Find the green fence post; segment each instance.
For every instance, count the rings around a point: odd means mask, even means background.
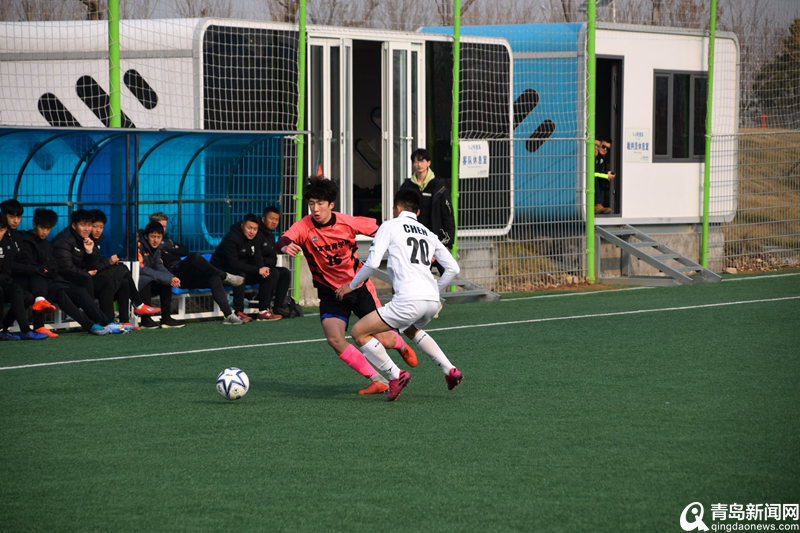
[[[306,0],[300,0],[299,4],[298,23],[298,114],[297,130],[302,132],[305,127],[305,75],[306,53]],[[300,221],[303,217],[303,200],[302,193],[304,181],[304,135],[300,133],[297,137],[297,180],[295,197],[296,221]],[[299,304],[300,298],[300,285],[301,253],[294,258],[294,295]]]
[[[121,128],[120,74],[120,45],[119,22],[119,0],[108,0],[109,51],[109,67],[110,101],[110,127],[115,128]]]
[[[711,152],[713,84],[715,44],[716,12],[716,0],[712,0],[710,10],[709,33],[708,71],[707,94],[707,106],[706,121],[704,167],[703,182],[703,215],[701,264],[704,268],[708,268],[708,245],[710,186]]]
[[[453,24],[454,29],[453,58],[453,99],[451,137],[451,200],[453,208],[456,231],[453,240],[452,254],[455,259],[458,254],[458,192],[459,150],[459,107],[460,85],[460,15],[461,5],[460,0],[454,0],[454,17]],[[457,290],[453,285],[449,291]]]
[[[587,4],[587,10],[586,85],[587,89],[586,102],[586,198],[587,280],[591,283],[595,283],[595,215],[594,211],[595,199],[594,177],[595,171],[595,159],[594,146],[595,142],[596,82],[596,56],[595,52],[596,6],[594,0],[589,0]]]

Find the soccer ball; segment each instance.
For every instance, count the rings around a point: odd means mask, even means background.
[[[245,372],[236,367],[231,367],[225,369],[217,376],[216,386],[217,390],[222,397],[229,400],[236,400],[244,396],[249,388],[249,379]]]

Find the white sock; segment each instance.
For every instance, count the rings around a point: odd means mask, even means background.
[[[379,370],[387,374],[390,380],[399,379],[400,375],[400,369],[394,363],[388,355],[384,347],[374,336],[371,340],[361,347],[363,354],[371,364]]]
[[[439,347],[435,340],[422,330],[419,330],[413,340],[418,347],[437,365],[442,369],[446,376],[450,371],[454,367],[446,356]]]
[[[38,302],[44,300],[46,299],[43,297],[36,297],[35,300],[35,302]]]

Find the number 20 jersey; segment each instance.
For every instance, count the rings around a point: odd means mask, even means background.
[[[335,290],[344,284],[349,284],[362,265],[357,256],[358,247],[355,239],[356,235],[374,236],[378,229],[375,219],[366,217],[356,217],[332,211],[331,219],[324,225],[318,225],[309,214],[291,226],[283,235],[277,245],[284,246],[283,240],[288,238],[301,247],[308,264],[314,285],[319,288],[321,286]]]
[[[374,238],[365,266],[350,284],[351,288],[361,282],[379,267],[384,253],[388,251],[388,272],[391,278],[394,291],[393,300],[402,301],[414,300],[429,301],[439,301],[439,293],[460,271],[458,264],[434,233],[418,222],[415,214],[404,210],[398,217],[383,223]],[[438,283],[431,272],[431,265],[434,257],[447,269]]]

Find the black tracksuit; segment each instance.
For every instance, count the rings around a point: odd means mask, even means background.
[[[260,268],[266,266],[261,255],[261,241],[257,235],[251,240],[245,236],[241,223],[235,223],[217,247],[211,259],[211,264],[216,267],[232,274],[244,276],[246,285],[258,285],[258,295],[259,311],[268,310],[277,279],[270,276],[264,278],[258,273]],[[244,312],[244,302],[245,284],[233,288],[233,309],[238,312]]]
[[[88,331],[93,325],[98,324],[104,326],[112,321],[106,316],[86,290],[65,280],[58,272],[58,266],[53,254],[53,248],[50,242],[35,235],[34,230],[22,232],[22,247],[26,254],[32,258],[37,270],[46,281],[47,287],[46,299],[55,304],[70,317],[79,323],[84,330]],[[44,326],[43,315],[34,314],[34,329]]]
[[[96,298],[103,313],[113,321],[115,315],[113,306],[115,290],[115,283],[109,276],[90,275],[89,271],[98,270],[102,267],[101,256],[99,248],[96,244],[91,253],[87,252],[83,244],[83,240],[72,227],[69,226],[56,236],[52,243],[54,256],[60,273],[67,281],[85,289],[90,296]],[[120,321],[129,322],[129,312],[126,305],[125,311],[120,306]]]
[[[127,266],[119,263],[111,264],[109,259],[99,256],[100,265],[94,278],[95,289],[100,292],[97,296],[100,306],[107,315],[114,316],[114,303],[116,299],[120,322],[125,323],[130,322],[130,307],[131,301],[136,307],[140,306],[143,302],[130,271]],[[101,241],[105,238],[102,234],[98,239],[91,237],[95,243],[95,249],[99,254]]]
[[[12,266],[14,262],[22,252],[13,236],[7,230],[0,241],[0,303],[8,303],[12,308],[3,321],[3,329],[7,329],[16,318],[21,333],[25,334],[31,331],[30,325],[28,321],[28,308],[33,302],[29,295],[30,303],[26,302],[25,293],[20,285],[12,279]]]

